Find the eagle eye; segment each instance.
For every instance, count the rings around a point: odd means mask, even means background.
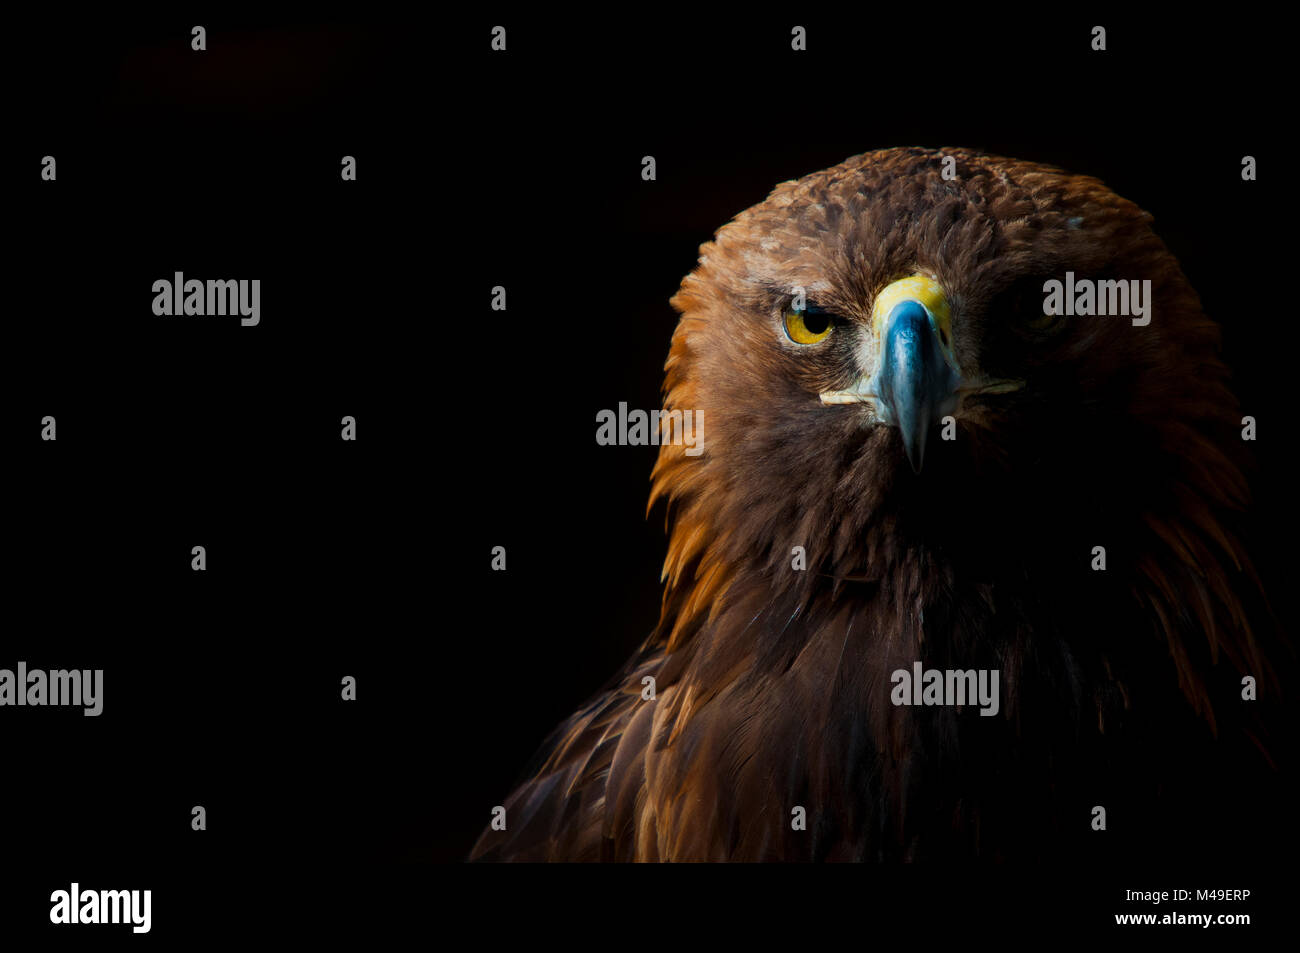
[[[1021,321],[1024,327],[1035,332],[1051,332],[1064,323],[1064,315],[1044,312],[1036,314],[1030,313]]]
[[[1035,340],[1041,340],[1061,330],[1066,323],[1066,315],[1048,312],[1043,288],[1046,278],[1040,277],[1021,278],[1002,294],[995,305],[995,311],[1003,311],[1011,320],[1011,324],[1018,332]]]
[[[824,340],[831,332],[833,325],[833,314],[814,305],[808,305],[805,309],[786,308],[783,313],[783,325],[787,336],[792,342],[802,345],[812,345]]]

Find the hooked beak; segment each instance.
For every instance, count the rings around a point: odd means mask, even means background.
[[[878,396],[878,407],[882,420],[899,428],[907,458],[914,472],[919,473],[923,464],[931,423],[955,411],[961,377],[944,358],[936,329],[925,306],[916,300],[908,299],[896,304],[887,316],[882,329],[880,360],[873,389]]]
[[[953,350],[949,308],[945,294],[936,281],[922,274],[890,283],[877,297],[871,320],[876,339],[876,373],[847,390],[820,393],[823,405],[862,403],[873,405],[877,421],[898,427],[906,456],[914,472],[921,472],[932,424],[956,412],[961,397],[973,394],[1008,393],[1023,388],[1024,381],[1014,380],[963,381]]]

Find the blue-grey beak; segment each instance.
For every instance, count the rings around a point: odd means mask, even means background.
[[[915,473],[922,469],[931,424],[954,411],[961,378],[945,359],[936,329],[926,308],[915,300],[904,300],[895,305],[887,316],[881,337],[880,361],[873,390],[878,397],[878,405],[884,421],[898,426],[908,460]]]

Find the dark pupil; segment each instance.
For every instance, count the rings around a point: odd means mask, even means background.
[[[804,313],[803,318],[805,326],[811,335],[819,335],[825,332],[829,325],[830,321],[829,315],[823,312],[815,312],[810,310]]]

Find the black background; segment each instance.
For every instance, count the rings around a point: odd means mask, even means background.
[[[29,22],[10,35],[5,335],[1,352],[7,473],[5,666],[104,668],[105,711],[98,719],[75,710],[5,708],[4,852],[40,875],[20,877],[14,924],[47,921],[49,893],[74,879],[95,887],[151,886],[155,891],[155,936],[212,927],[200,885],[242,883],[250,904],[245,922],[280,920],[274,897],[358,891],[382,904],[385,886],[434,884],[430,862],[459,863],[546,733],[595,690],[649,632],[658,611],[663,515],[644,516],[655,447],[597,447],[595,413],[656,405],[675,315],[667,304],[699,246],[778,182],[890,145],[962,146],[1060,165],[1101,179],[1154,214],[1158,230],[1216,318],[1245,412],[1260,420],[1250,545],[1284,629],[1295,619],[1284,596],[1294,564],[1287,543],[1297,521],[1288,472],[1294,354],[1282,113],[1283,40],[1259,24],[1139,22],[1127,16],[955,18],[930,10],[826,10],[767,16],[633,9],[600,17],[462,13],[418,20],[220,20],[201,13],[113,22]],[[1002,918],[1080,917],[1084,927],[1129,910],[1115,892],[1122,888],[1161,889],[1133,868],[1059,872],[1060,893],[1033,871],[1003,872],[1030,891],[965,884]],[[152,282],[176,271],[198,278],[261,278],[260,325],[242,328],[237,318],[159,318],[151,314]],[[1251,886],[1268,899],[1270,859],[1295,843],[1295,821],[1277,815],[1276,839],[1243,842],[1240,867],[1213,867],[1213,886]],[[507,890],[493,875],[456,866],[417,902],[462,910],[463,896]],[[1267,812],[1295,797],[1292,750],[1261,800]],[[890,872],[817,878],[853,897],[879,888]],[[917,871],[903,889],[957,901]],[[595,889],[595,878],[562,874],[559,896]],[[634,880],[625,889],[680,890],[685,880]],[[189,51],[189,26],[208,28],[208,52]],[[808,27],[809,52],[790,51],[790,26]],[[491,26],[508,26],[508,52],[489,51]],[[207,546],[208,572],[190,571],[190,546]],[[40,157],[58,157],[58,182],[39,180]],[[58,417],[58,442],[41,442],[39,418]],[[342,155],[358,157],[358,182],[338,178]],[[358,418],[358,441],[339,440],[339,417]],[[1240,180],[1241,156],[1259,159],[1259,182]],[[1109,50],[1089,49],[1094,21],[1107,26]],[[342,675],[358,677],[358,702],[338,697]],[[509,569],[490,571],[490,548],[507,546]],[[489,309],[491,286],[505,285],[508,311]],[[641,156],[655,155],[659,179],[640,180]],[[531,901],[545,911],[541,877],[526,880]],[[206,832],[190,830],[190,807],[209,812]],[[340,906],[363,921],[361,901]]]

